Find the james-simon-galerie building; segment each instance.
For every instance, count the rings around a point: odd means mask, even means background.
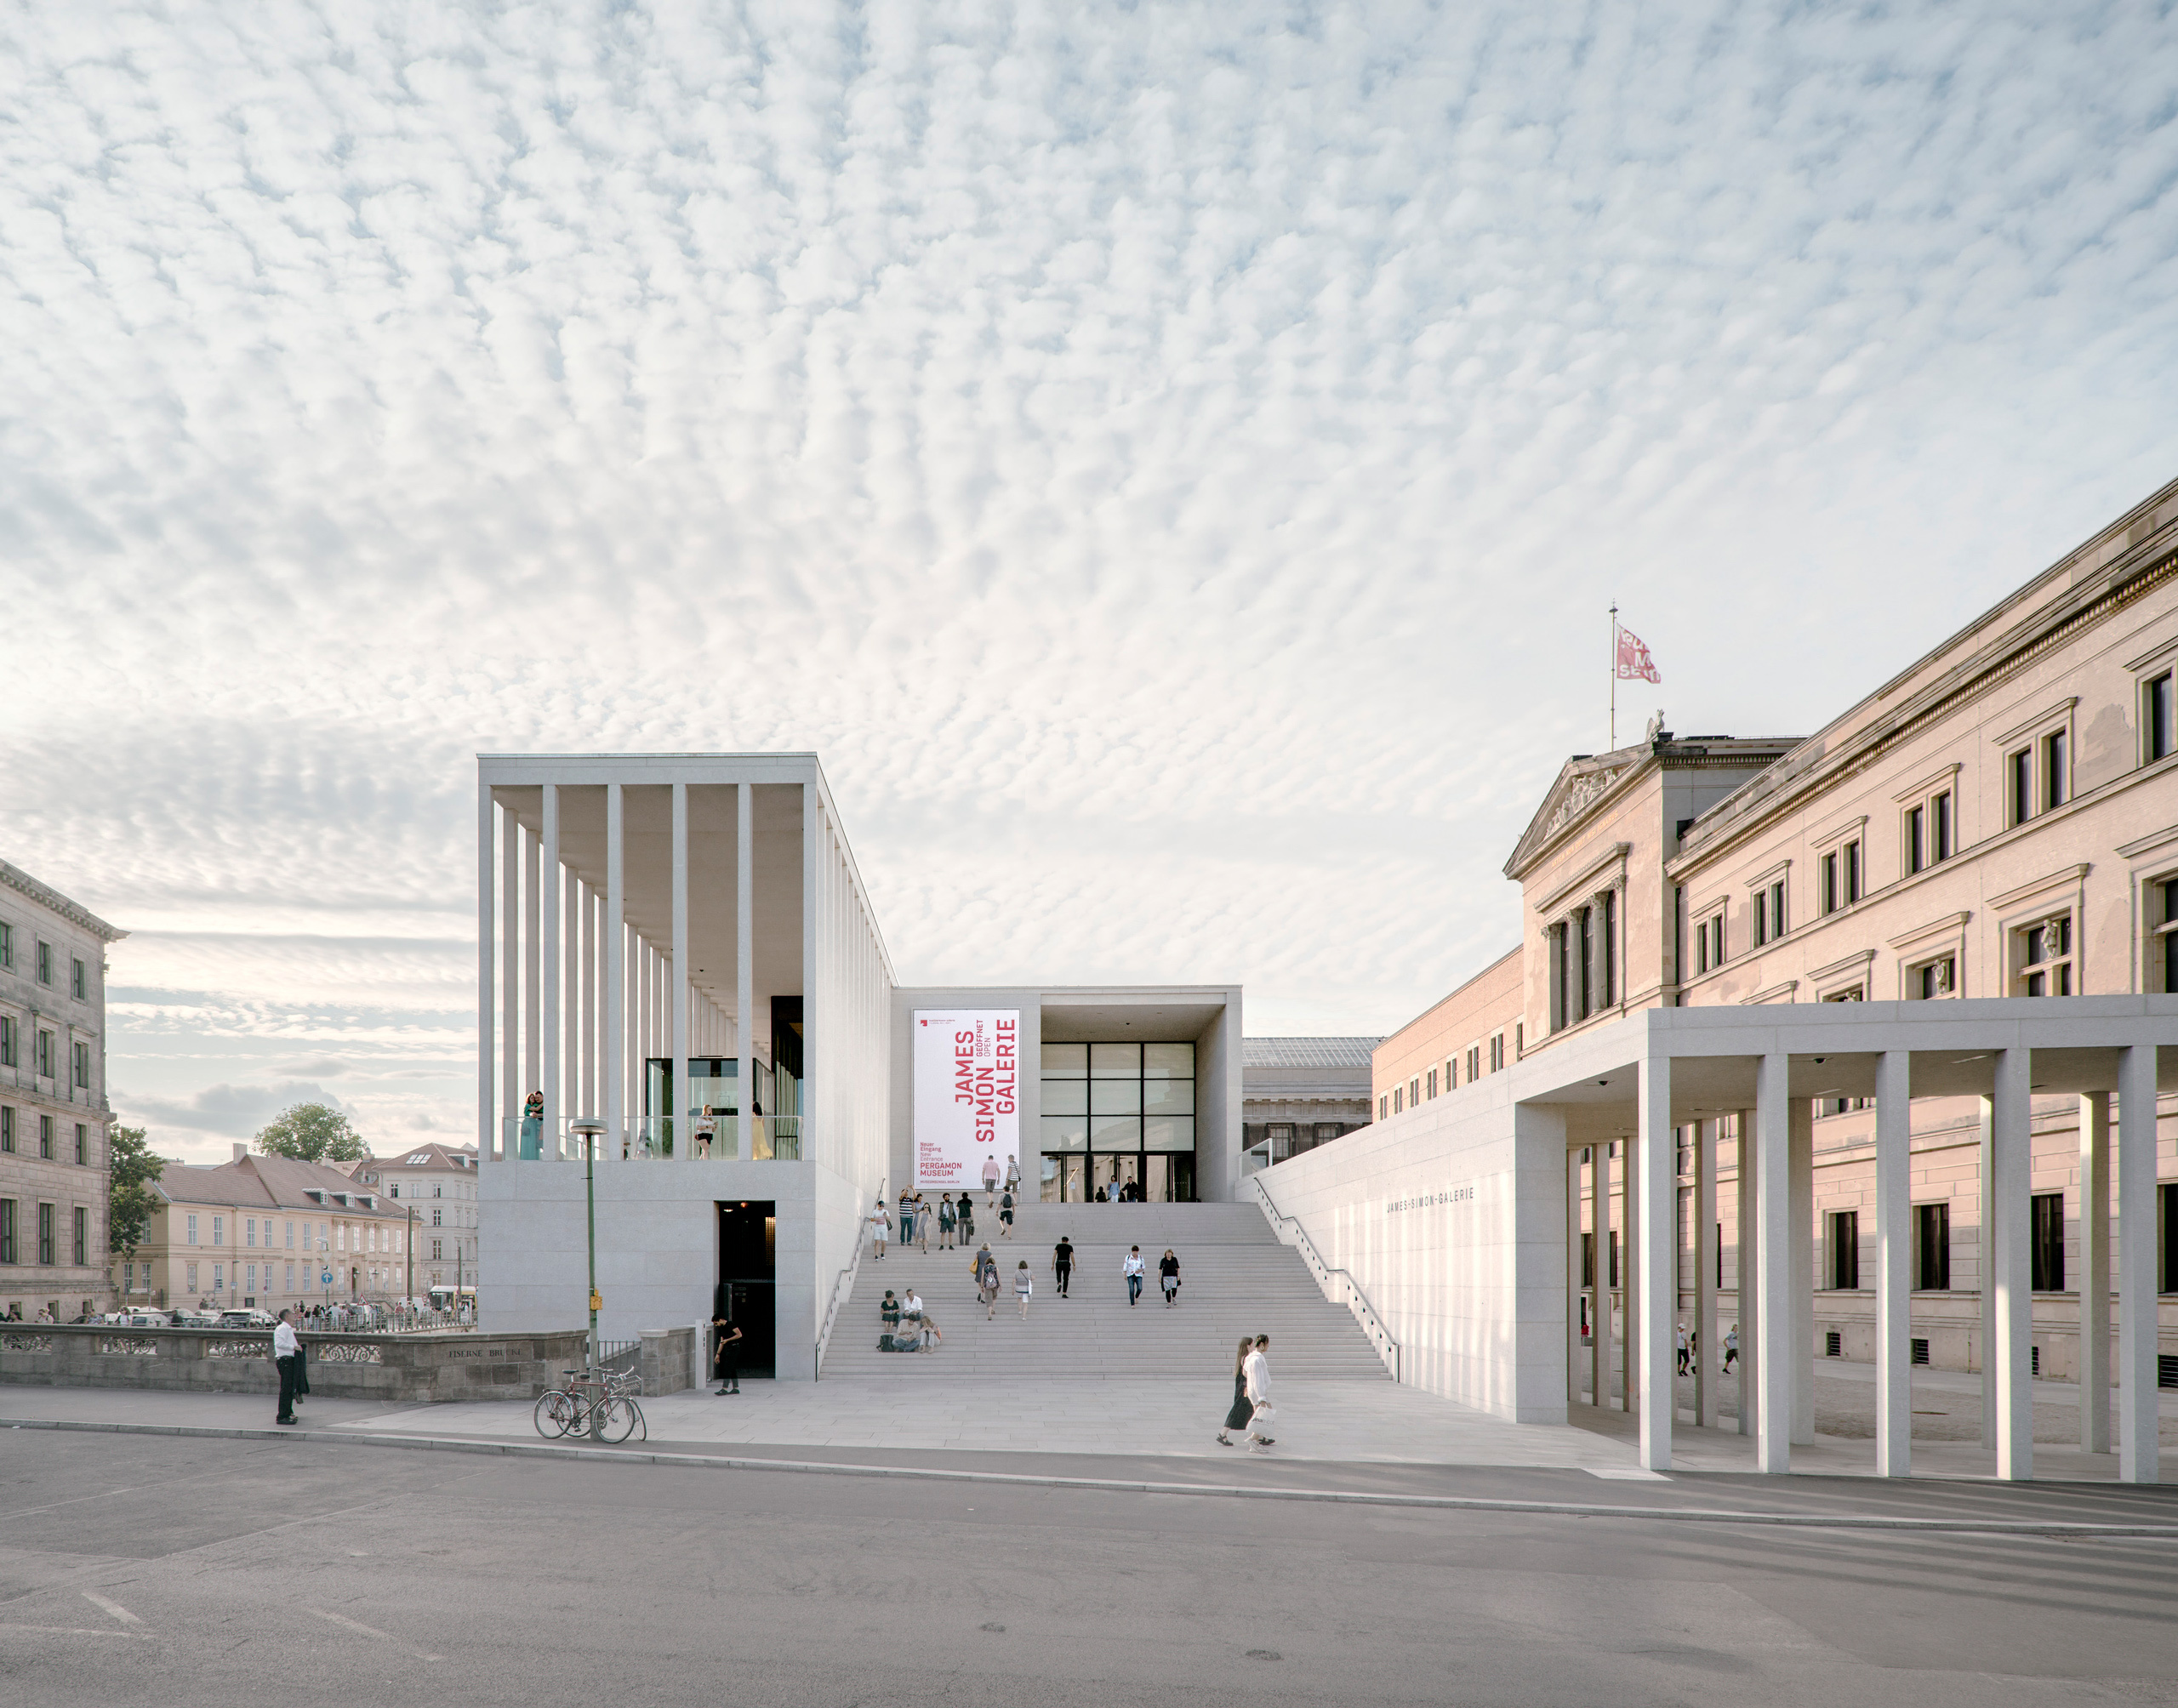
[[[479,1136],[486,1329],[567,1327],[582,1304],[584,1170],[571,1118],[598,1115],[597,1238],[607,1335],[702,1320],[720,1303],[751,1327],[750,1367],[811,1377],[858,1257],[860,1221],[880,1189],[971,1181],[985,1157],[1018,1154],[1030,1196],[1072,1200],[1124,1184],[1155,1200],[1253,1199],[1360,1322],[1394,1376],[1513,1420],[1561,1421],[1593,1396],[1639,1412],[1643,1463],[1670,1464],[1674,1330],[1684,1323],[1708,1350],[1691,1420],[1718,1420],[1717,1347],[1738,1326],[1737,1421],[1770,1472],[1813,1435],[1812,1368],[1827,1355],[1876,1361],[1878,1468],[1907,1470],[1914,1364],[1981,1372],[1998,1474],[2031,1475],[2033,1374],[2080,1379],[2083,1443],[2141,1481],[2156,1477],[2155,1390],[2178,1330],[2158,1302],[2178,1281],[2164,1225],[2178,1203],[2178,1170],[2158,1100],[2178,1087],[2178,484],[2174,482],[1810,737],[1674,736],[1567,760],[1508,863],[1525,919],[1519,942],[1373,1051],[1371,1123],[1309,1147],[1243,1141],[1239,988],[900,988],[817,760],[812,754],[491,757],[479,760]]]
[[[2178,1383],[2178,1251],[2169,1231],[2178,1198],[2169,1095],[2178,1083],[2178,482],[2126,515],[1810,737],[1652,736],[1637,745],[1567,760],[1504,868],[1523,898],[1520,942],[1375,1050],[1376,1124],[1249,1178],[1365,1295],[1408,1381],[1512,1419],[1557,1420],[1594,1394],[1639,1413],[1644,1463],[1668,1465],[1674,1329],[1684,1324],[1708,1350],[1693,1419],[1717,1421],[1716,1350],[1736,1324],[1744,1358],[1739,1426],[1773,1471],[1813,1435],[1812,1365],[1827,1355],[1877,1361],[1879,1468],[1902,1475],[1909,1462],[1913,1366],[1982,1372],[1987,1435],[2004,1477],[2032,1472],[2031,1375],[2081,1381],[2083,1447],[2119,1451],[2124,1477],[2154,1479],[2158,1380]]]

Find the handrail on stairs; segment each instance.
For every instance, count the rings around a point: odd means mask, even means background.
[[[812,1381],[821,1381],[822,1361],[835,1324],[837,1312],[842,1303],[841,1287],[849,1284],[858,1270],[863,1251],[863,1242],[866,1224],[858,1221],[854,1250],[847,1264],[838,1272],[815,1345]]]
[[[1349,1309],[1358,1307],[1364,1325],[1376,1341],[1381,1356],[1388,1352],[1394,1381],[1403,1381],[1403,1349],[1349,1270],[1327,1263],[1299,1221],[1277,1209],[1260,1172],[1248,1176],[1266,1215],[1271,1219],[1274,1228],[1290,1224],[1297,1237],[1297,1242],[1321,1284],[1335,1276],[1345,1279]]]

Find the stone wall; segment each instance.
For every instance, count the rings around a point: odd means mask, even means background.
[[[533,1398],[584,1361],[584,1332],[575,1330],[495,1337],[465,1332],[398,1335],[302,1333],[311,1390],[314,1395],[400,1403]],[[277,1393],[279,1375],[271,1358],[271,1332],[14,1324],[0,1331],[0,1385],[121,1387],[162,1391]]]

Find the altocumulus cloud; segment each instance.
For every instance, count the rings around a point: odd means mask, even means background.
[[[1635,9],[625,5],[17,8],[0,33],[0,568],[14,631],[9,855],[135,932],[115,951],[117,1102],[208,1154],[305,1081],[348,1101],[382,1141],[464,1125],[470,757],[481,749],[790,746],[822,751],[906,976],[1240,979],[1255,1031],[1388,1026],[1509,943],[1519,925],[1497,868],[1559,758],[1602,743],[1604,606],[1615,594],[1658,652],[1677,728],[1777,733],[1810,726],[2172,472],[2175,29],[2168,6]]]

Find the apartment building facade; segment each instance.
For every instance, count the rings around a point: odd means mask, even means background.
[[[409,1260],[408,1207],[329,1165],[249,1153],[238,1145],[235,1160],[214,1166],[169,1164],[157,1186],[158,1199],[143,1246],[120,1267],[123,1302],[161,1307],[255,1308],[268,1310],[362,1300],[391,1301],[405,1295]]]
[[[44,1311],[62,1320],[108,1307],[112,1291],[106,1265],[107,1136],[111,1117],[106,1094],[105,947],[127,935],[5,861],[0,863],[0,1314],[30,1318]]]
[[[474,1289],[477,1284],[478,1214],[476,1153],[474,1146],[460,1147],[430,1142],[389,1157],[368,1157],[351,1172],[360,1186],[381,1188],[388,1202],[412,1216],[416,1284],[419,1295],[434,1288]]]

